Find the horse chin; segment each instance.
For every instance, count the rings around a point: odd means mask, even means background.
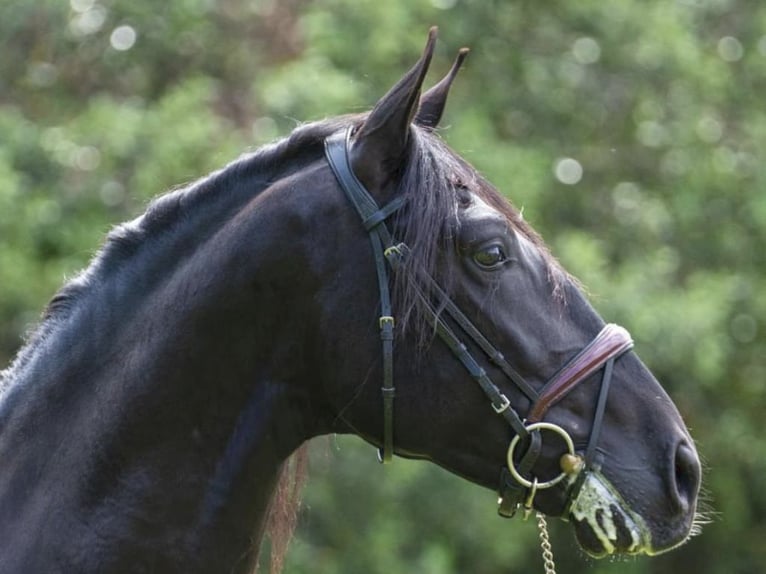
[[[653,554],[651,542],[651,534],[643,519],[630,509],[611,484],[597,471],[589,471],[578,494],[571,506],[570,515],[578,542],[584,551],[593,557],[598,558],[616,554]]]

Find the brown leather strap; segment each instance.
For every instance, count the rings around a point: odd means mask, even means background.
[[[630,335],[626,329],[614,324],[607,324],[592,342],[560,370],[540,391],[538,400],[534,403],[529,412],[526,419],[527,424],[541,421],[549,409],[560,400],[582,381],[602,368],[606,362],[621,355],[632,348],[634,344]]]

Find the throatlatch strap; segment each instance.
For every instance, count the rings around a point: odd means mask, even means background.
[[[383,441],[378,453],[379,462],[386,463],[391,461],[393,454],[393,410],[395,391],[393,380],[393,345],[395,321],[393,317],[386,258],[384,252],[392,243],[392,237],[385,224],[385,220],[399,209],[405,202],[399,197],[380,209],[377,204],[354,174],[350,164],[347,141],[350,135],[349,130],[330,137],[325,140],[326,157],[335,176],[344,192],[361,217],[363,225],[369,234],[373,250],[381,302],[379,326],[382,349],[383,371],[383,380],[381,390],[383,402]]]

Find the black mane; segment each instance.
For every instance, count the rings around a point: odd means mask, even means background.
[[[82,298],[96,278],[101,278],[121,268],[127,261],[150,243],[157,240],[183,222],[189,214],[199,210],[204,210],[207,204],[226,199],[228,193],[236,193],[237,186],[244,187],[248,198],[254,198],[276,180],[298,171],[323,153],[323,142],[326,137],[348,125],[349,118],[337,118],[330,120],[301,125],[288,137],[244,155],[221,169],[201,178],[190,184],[166,193],[152,200],[143,214],[132,220],[115,226],[108,234],[104,244],[84,271],[64,285],[53,297],[45,309],[43,316],[44,321],[61,319],[76,302]]]
[[[46,306],[40,323],[27,338],[27,343],[6,371],[0,371],[0,384],[14,370],[23,366],[38,343],[44,340],[97,285],[121,269],[132,259],[181,226],[191,213],[199,213],[215,202],[228,200],[229,194],[239,193],[249,200],[256,196],[278,179],[297,172],[323,156],[325,139],[332,134],[363,122],[365,115],[349,115],[301,125],[285,138],[242,156],[225,167],[190,184],[167,193],[153,200],[141,216],[113,228],[87,268],[61,287]],[[393,220],[396,238],[410,246],[411,255],[406,265],[434,275],[440,251],[449,246],[458,225],[459,189],[466,188],[503,213],[512,225],[536,245],[547,260],[554,287],[565,275],[540,238],[510,203],[468,164],[452,151],[434,131],[414,126],[412,130],[411,157],[401,177],[400,192],[406,199],[406,207]],[[406,273],[400,273],[394,290],[401,328],[415,322],[418,331],[427,334],[412,283],[406,280]],[[449,288],[448,273],[439,278]]]

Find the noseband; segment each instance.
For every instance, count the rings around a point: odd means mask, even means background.
[[[410,278],[426,311],[425,316],[435,331],[488,397],[495,412],[504,418],[515,433],[508,450],[507,465],[501,476],[499,514],[511,518],[522,505],[526,516],[531,510],[536,492],[565,482],[568,490],[562,514],[566,514],[588,471],[599,464],[596,452],[615,360],[632,348],[633,342],[626,329],[608,323],[587,346],[568,362],[538,390],[533,388],[475,326],[429,275],[416,272],[417,276]],[[383,441],[378,453],[380,462],[389,462],[393,454],[393,407],[395,392],[393,381],[393,338],[395,322],[393,317],[389,285],[388,266],[397,271],[410,253],[405,244],[395,242],[384,222],[404,204],[401,196],[381,208],[353,173],[349,157],[350,129],[328,137],[325,142],[325,154],[335,176],[344,192],[357,211],[369,236],[373,250],[381,302],[379,323],[383,360]],[[603,368],[603,373],[592,427],[584,455],[577,454],[569,433],[561,427],[543,420],[548,411],[580,383]],[[530,401],[531,407],[523,419],[512,406],[508,398],[494,383],[455,331],[453,324],[474,343]],[[542,451],[543,435],[546,431],[557,435],[566,443],[567,451],[561,458],[562,473],[548,480],[540,480],[531,473]],[[439,310],[434,309],[433,300],[439,300]]]

